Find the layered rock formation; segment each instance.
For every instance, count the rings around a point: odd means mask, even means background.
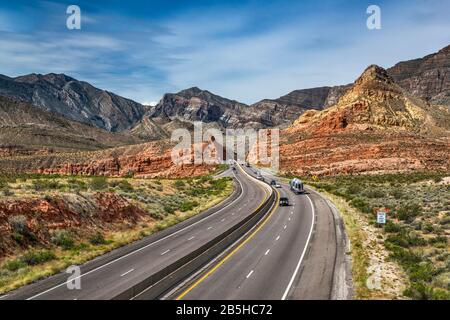
[[[73,229],[82,228],[85,233],[90,229],[95,230],[99,228],[107,230],[112,229],[115,224],[123,224],[128,222],[134,224],[141,219],[150,220],[149,215],[138,206],[134,204],[122,197],[113,193],[96,193],[92,195],[63,195],[48,200],[42,199],[4,200],[0,201],[0,256],[6,253],[7,248],[14,248],[15,246],[11,236],[13,232],[11,220],[20,212],[20,217],[25,224],[23,233],[28,233],[34,236],[30,239],[24,239],[23,245],[31,245],[26,241],[34,241],[41,244],[49,243],[51,239],[51,231],[61,229]]]
[[[329,174],[413,170],[450,170],[450,162],[448,156],[450,145],[449,141],[450,115],[448,108],[431,105],[408,94],[388,75],[387,71],[377,66],[370,66],[355,82],[351,89],[334,106],[322,111],[308,111],[283,132],[283,141],[281,147],[281,164],[283,171],[301,174]]]
[[[31,172],[45,174],[86,175],[118,177],[131,176],[138,178],[143,178],[166,177],[172,178],[204,175],[214,170],[216,166],[213,164],[194,164],[193,158],[195,147],[181,150],[180,158],[189,160],[179,164],[174,162],[172,158],[172,148],[175,146],[169,141],[163,141],[154,142],[124,147],[114,148],[102,151],[71,153],[65,153],[49,155],[36,155],[28,157],[5,158],[0,160],[1,172]],[[198,149],[204,151],[209,143],[203,143]]]
[[[450,44],[436,53],[428,55],[422,58],[398,63],[393,67],[388,69],[389,75],[403,88],[411,94],[434,104],[440,104],[450,106]]]

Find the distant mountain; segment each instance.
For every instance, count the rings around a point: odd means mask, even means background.
[[[394,67],[387,69],[387,73],[404,89],[411,94],[434,104],[438,104],[450,106],[450,45],[437,52],[429,55],[423,58],[397,63]],[[292,92],[277,99],[266,99],[252,105],[255,109],[264,110],[264,118],[269,126],[273,125],[277,126],[289,124],[305,111],[312,109],[318,110],[325,109],[337,103],[342,96],[352,87],[352,84],[330,87],[321,87],[291,91]]]
[[[250,106],[261,113],[261,118],[266,126],[272,127],[273,126],[286,126],[292,123],[301,114],[306,111],[311,109],[320,110],[334,104],[345,92],[351,85],[346,85],[342,86],[309,88],[309,89],[295,90],[288,94],[277,99],[265,99]]]
[[[372,65],[358,78],[337,104],[324,110],[311,110],[306,112],[287,129],[282,132],[281,155],[281,166],[283,171],[301,174],[313,174],[318,175],[369,172],[382,172],[416,170],[450,170],[450,162],[448,157],[450,130],[450,109],[444,106],[432,105],[425,101],[410,94],[396,83],[384,68]]]
[[[409,94],[395,82],[386,70],[373,64],[367,68],[335,106],[330,107],[324,111],[310,111],[301,116],[289,129],[290,131],[303,130],[310,132],[335,133],[341,130],[363,129],[379,130],[385,130],[389,129],[402,130],[424,134],[433,133],[443,133],[450,128],[450,112],[445,108],[430,105],[426,102]]]
[[[152,119],[161,126],[166,127],[168,132],[179,127],[191,128],[193,122],[200,121],[204,123],[206,128],[211,127],[220,129],[231,128],[260,128],[268,126],[262,117],[262,112],[245,104],[218,96],[208,91],[195,87],[175,93],[169,93],[164,96],[156,106],[150,108],[146,116]],[[177,121],[173,124],[168,127],[168,122]]]
[[[440,104],[450,106],[450,44],[438,52],[426,56],[422,58],[398,63],[394,67],[387,69],[388,73],[399,85],[410,93],[425,100],[435,104]]]
[[[131,100],[121,97],[110,92],[98,89],[86,82],[80,81],[62,74],[57,74],[52,73],[45,75],[37,74],[33,74],[12,78],[2,75],[0,77],[0,95],[12,98],[29,103],[44,110],[57,113],[69,119],[89,124],[113,132],[119,132],[130,128],[138,122],[144,114],[147,108],[140,104]]]
[[[93,150],[102,149],[117,146],[135,144],[142,141],[128,134],[120,133],[111,133],[102,129],[97,128],[87,124],[69,120],[62,116],[35,107],[26,102],[17,101],[4,97],[0,97],[0,156],[5,155],[13,155],[26,153],[62,151]]]

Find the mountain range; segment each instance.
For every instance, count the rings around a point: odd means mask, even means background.
[[[129,99],[126,99],[108,91],[101,90],[84,81],[79,81],[63,74],[57,74],[51,73],[46,75],[32,74],[12,78],[5,76],[0,76],[0,95],[8,97],[20,101],[27,102],[43,110],[52,112],[63,116],[68,119],[92,125],[111,132],[116,132],[128,129],[141,120],[142,117],[146,111],[146,107]]]
[[[133,156],[145,163],[158,156],[154,149],[151,157],[140,154],[140,144],[150,141],[168,141],[173,130],[180,128],[193,129],[193,121],[202,121],[205,126],[221,129],[282,127],[282,168],[286,171],[330,174],[343,171],[354,172],[366,171],[371,168],[390,170],[405,168],[450,168],[447,160],[450,100],[450,45],[438,52],[419,59],[401,62],[386,70],[377,66],[370,66],[353,84],[297,90],[277,99],[266,99],[251,105],[224,98],[196,87],[165,95],[155,106],[145,106],[62,74],[30,75],[12,78],[0,74],[0,156],[44,154],[65,151],[112,149],[99,155],[116,154],[114,147],[137,145],[137,148],[119,150],[133,150]],[[83,167],[93,172],[98,172],[96,160],[81,155],[79,159],[95,161]],[[78,160],[64,157],[57,161],[59,170],[67,167],[65,160],[72,164]],[[128,167],[126,153],[117,151],[123,158],[121,167]],[[41,168],[50,163],[43,157],[40,163]],[[105,167],[105,163],[101,160],[98,165]],[[112,158],[110,163],[118,163]]]

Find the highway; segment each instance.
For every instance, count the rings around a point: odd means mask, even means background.
[[[279,299],[333,299],[333,289],[335,285],[335,267],[338,249],[334,218],[329,205],[320,195],[310,190],[307,194],[296,195],[291,192],[288,185],[282,183],[280,188],[272,189],[266,184],[255,179],[255,169],[238,166],[236,171],[229,170],[221,175],[234,175],[236,188],[232,196],[220,204],[194,217],[165,230],[99,257],[81,266],[81,288],[70,290],[67,285],[69,275],[63,272],[9,293],[2,298],[10,300],[22,299],[35,300],[74,300],[117,299],[120,295],[189,254],[194,252],[207,242],[223,234],[247,218],[268,199],[273,191],[276,195],[276,201],[266,215],[245,235],[200,270],[196,270],[190,277],[177,280],[176,284],[160,294],[157,298],[170,299],[225,299],[229,300],[250,299],[254,300]],[[278,197],[288,197],[291,205],[279,207]],[[146,299],[141,293],[130,297],[134,299]],[[265,173],[266,181],[277,178]]]
[[[233,249],[214,263],[206,270],[192,279],[189,283],[176,291],[169,297],[175,299],[201,300],[206,299],[244,300],[291,299],[331,299],[336,248],[334,225],[330,213],[323,205],[323,200],[318,194],[310,192],[304,194],[296,195],[289,190],[289,184],[281,184],[281,188],[276,189],[280,196],[289,198],[290,206],[276,206],[265,221],[254,230]],[[312,241],[318,214],[320,218],[319,240]],[[315,242],[313,248],[314,252],[307,254],[311,242]],[[277,177],[265,175],[266,181]],[[250,174],[256,174],[252,169],[246,169]],[[304,261],[308,254],[308,261]],[[306,269],[308,273],[301,272]],[[320,212],[316,212],[319,206]]]
[[[269,196],[270,188],[245,174],[238,169],[234,175],[237,182],[237,190],[231,199],[197,216],[131,245],[116,250],[81,266],[81,289],[68,289],[67,285],[69,274],[62,273],[21,288],[8,294],[7,299],[43,299],[48,300],[61,299],[74,300],[113,299],[129,288],[139,283],[149,276],[166,267],[186,254],[195,250],[215,237],[223,233],[252,213]]]

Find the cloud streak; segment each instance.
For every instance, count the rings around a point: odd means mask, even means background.
[[[277,1],[266,7],[255,1],[199,1],[191,4],[153,1],[140,8],[133,2],[128,6],[114,2],[79,3],[84,17],[82,31],[65,30],[65,4],[55,1],[38,2],[35,6],[19,0],[15,5],[3,4],[0,10],[0,73],[13,76],[32,72],[41,73],[55,72],[64,73],[141,102],[159,100],[164,93],[177,91],[192,86],[198,86],[224,96],[248,103],[252,103],[264,98],[274,98],[300,88],[348,83],[354,80],[368,64],[375,63],[388,67],[400,60],[419,57],[437,50],[450,43],[450,23],[445,16],[450,7],[444,2],[430,4],[425,1],[380,1],[382,12],[382,30],[370,31],[365,28],[366,10],[369,1],[326,1],[319,4],[312,1]]]

